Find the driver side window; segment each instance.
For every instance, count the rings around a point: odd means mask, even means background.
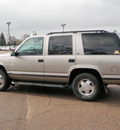
[[[26,41],[18,50],[19,51],[17,51],[19,55],[42,55],[43,53],[43,46],[44,38],[42,37],[37,37],[35,38],[31,38]]]

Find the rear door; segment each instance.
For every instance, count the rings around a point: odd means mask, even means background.
[[[72,68],[74,68],[76,60],[75,62],[75,40],[73,35],[71,34],[67,34],[69,35],[58,35],[52,36],[52,35],[47,37],[46,48],[47,48],[46,52],[45,61],[45,78],[46,82],[49,82],[68,83],[68,79],[69,73]]]

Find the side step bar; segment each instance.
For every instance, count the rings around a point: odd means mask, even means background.
[[[69,86],[66,84],[50,84],[40,83],[26,82],[22,82],[14,81],[16,82],[12,81],[12,85],[27,85],[36,86],[49,87],[54,87],[63,88],[67,88]]]

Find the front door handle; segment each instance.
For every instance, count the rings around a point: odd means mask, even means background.
[[[69,59],[69,62],[75,62],[75,59]]]
[[[42,59],[38,59],[38,62],[44,62],[44,60]]]

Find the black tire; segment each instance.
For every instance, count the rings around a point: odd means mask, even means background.
[[[101,87],[100,83],[97,78],[93,75],[89,73],[82,73],[78,75],[74,80],[72,85],[72,89],[77,98],[81,100],[88,101],[92,101],[96,100],[99,95],[101,91]]]
[[[10,80],[7,75],[3,70],[0,70],[0,91],[4,91],[9,88],[10,84]]]

